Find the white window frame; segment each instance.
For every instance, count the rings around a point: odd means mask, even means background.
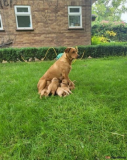
[[[23,29],[21,30],[26,29],[33,29],[32,22],[31,9],[31,7],[29,6],[21,6],[18,5],[14,6],[15,11],[16,23],[17,29]],[[19,27],[18,24],[17,16],[29,16],[30,18],[30,22],[31,26],[29,27]],[[17,8],[28,8],[28,12],[17,12]]]
[[[82,7],[80,6],[68,6],[68,24],[69,28],[82,28]],[[69,26],[69,16],[80,16],[80,26]],[[70,12],[71,7],[72,8],[79,8],[79,12]]]
[[[0,30],[3,30],[3,27],[1,15],[0,13],[0,17],[1,25]]]

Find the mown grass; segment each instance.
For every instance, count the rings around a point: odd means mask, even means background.
[[[71,73],[70,74],[70,80],[76,80],[75,84],[76,87],[72,94],[65,98],[61,98],[57,96],[39,99],[36,86],[39,79],[54,62],[52,61],[45,62],[17,63],[0,64],[0,159],[3,160],[104,160],[106,156],[117,157],[127,157],[127,57],[109,57],[111,58],[96,59],[78,60],[73,64]]]

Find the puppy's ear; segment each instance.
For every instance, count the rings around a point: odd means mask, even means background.
[[[71,49],[71,47],[69,47],[65,49],[65,53],[69,53]]]

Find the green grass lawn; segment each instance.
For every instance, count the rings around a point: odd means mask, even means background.
[[[76,87],[72,94],[65,98],[61,98],[57,96],[40,99],[36,87],[39,79],[54,62],[55,61],[41,62],[19,63],[14,63],[0,64],[0,160],[105,160],[106,156],[127,158],[127,57],[111,57],[109,58],[97,59],[77,60],[72,66],[72,70],[70,73],[70,80],[76,80],[75,84]]]

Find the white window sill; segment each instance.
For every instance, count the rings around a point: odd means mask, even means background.
[[[4,29],[0,29],[0,32],[5,32],[5,30]]]
[[[34,29],[16,29],[16,31],[34,31]]]
[[[72,27],[68,28],[68,30],[84,30],[84,28],[78,27]]]

